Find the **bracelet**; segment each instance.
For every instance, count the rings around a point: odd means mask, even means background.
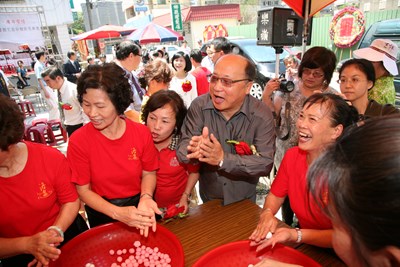
[[[51,226],[46,229],[48,230],[55,230],[63,239],[64,237],[64,232],[57,226]]]
[[[183,192],[183,195],[185,195],[189,198],[190,198],[190,194],[189,194],[185,192]]]
[[[222,167],[224,161],[222,159],[218,164],[219,167]]]
[[[141,195],[140,198],[140,199],[145,196],[147,195],[148,196],[151,198],[153,198],[153,196],[147,193],[145,193]]]
[[[302,233],[300,229],[299,228],[295,228],[295,229],[297,233],[297,238],[296,243],[301,243],[302,239]]]

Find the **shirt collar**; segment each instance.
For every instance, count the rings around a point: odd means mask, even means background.
[[[178,144],[180,139],[180,135],[174,134],[172,137],[172,139],[170,145],[167,147],[171,150],[176,150]]]
[[[252,114],[250,107],[250,97],[252,97],[250,94],[246,95],[246,96],[242,105],[238,112],[235,113],[232,117],[232,118],[236,116],[237,114],[242,113],[250,120],[251,112]],[[205,110],[214,109],[216,113],[221,114],[219,115],[223,116],[221,112],[216,109],[215,108],[212,101],[210,94],[211,93],[207,93],[209,98],[209,101],[204,105],[202,109]]]

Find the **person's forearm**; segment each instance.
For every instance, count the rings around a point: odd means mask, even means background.
[[[187,183],[185,189],[184,193],[190,195],[192,191],[200,176],[198,172],[194,173],[191,173],[189,174]]]
[[[39,78],[38,82],[41,89],[42,90],[45,92],[45,87],[42,80],[40,79]]]
[[[28,237],[19,237],[17,238],[0,238],[0,259],[16,256],[17,255],[29,253],[26,248],[27,241]]]
[[[301,243],[304,243],[320,247],[332,248],[332,234],[333,230],[325,230],[305,229],[300,229],[302,235],[301,239]]]
[[[110,217],[111,218],[115,218],[116,210],[118,208],[117,206],[110,203],[101,197],[101,196],[89,189],[81,187],[82,186],[77,186],[77,190],[81,200],[87,205],[93,209]]]
[[[264,202],[263,208],[263,212],[270,212],[274,215],[276,214],[282,205],[284,201],[285,198],[283,196],[283,198],[275,196],[272,192],[269,192]]]
[[[156,172],[154,171],[151,172],[143,171],[141,186],[141,196],[145,195],[143,194],[149,194],[147,195],[153,196],[154,191],[156,186]]]
[[[80,199],[78,198],[73,202],[69,202],[62,205],[58,216],[53,225],[57,226],[62,230],[65,232],[75,219],[78,214],[79,209],[80,205]]]

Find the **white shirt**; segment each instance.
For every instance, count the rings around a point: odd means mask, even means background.
[[[214,65],[210,57],[209,56],[205,56],[202,60],[201,62],[201,66],[205,67],[212,73],[213,73],[214,67]]]
[[[187,75],[184,79],[180,79],[175,76],[172,79],[170,83],[170,90],[172,90],[176,92],[181,96],[184,101],[186,107],[189,108],[190,105],[193,100],[198,96],[197,91],[197,86],[196,79],[191,73],[187,73]],[[187,81],[190,81],[192,88],[189,92],[184,92],[182,88],[182,84]]]
[[[65,104],[69,104],[73,107],[72,108],[71,110],[64,110],[63,109],[65,118],[64,120],[64,124],[67,125],[77,125],[83,123],[87,123],[89,120],[87,116],[85,115],[79,102],[77,98],[77,85],[68,81],[65,77],[64,82],[60,89],[61,99],[61,101]]]

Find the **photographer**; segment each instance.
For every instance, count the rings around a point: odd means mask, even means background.
[[[275,168],[278,170],[281,162],[286,151],[290,148],[298,145],[298,136],[296,128],[296,123],[303,104],[307,98],[316,92],[323,92],[336,93],[338,92],[329,86],[336,64],[336,56],[332,51],[323,47],[313,47],[306,51],[298,69],[298,74],[299,80],[295,84],[294,90],[290,91],[287,86],[282,86],[282,80],[276,78],[271,80],[266,84],[263,95],[262,100],[273,112],[275,117],[277,137],[276,142],[276,151],[274,161]],[[286,216],[286,210],[282,208],[283,218],[287,224],[292,225],[292,215]]]

